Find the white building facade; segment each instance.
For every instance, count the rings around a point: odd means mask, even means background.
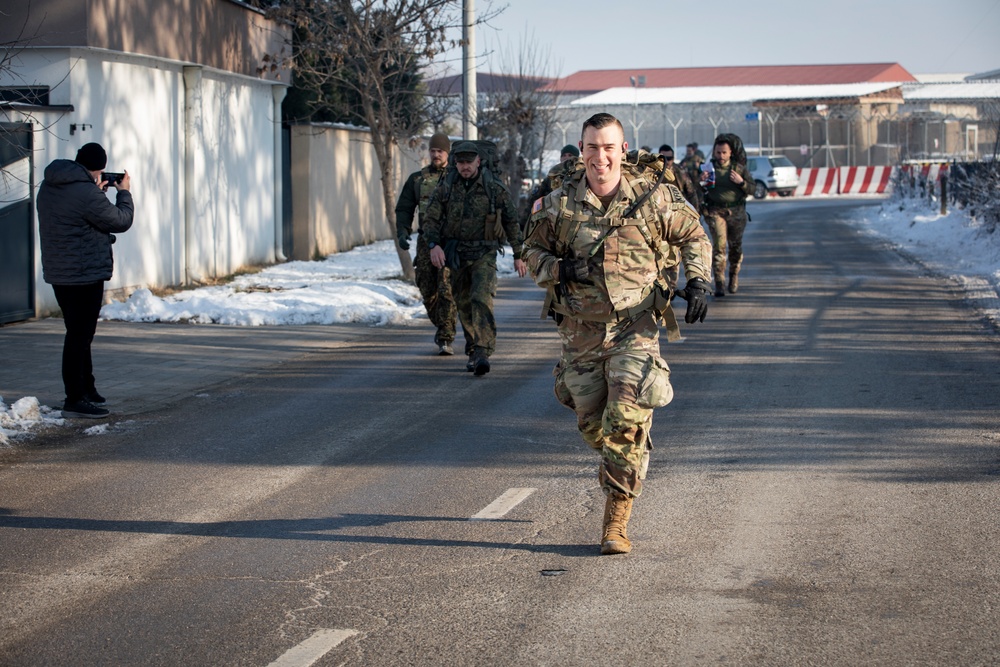
[[[119,4],[106,0],[80,0],[77,16],[65,17],[53,27],[40,18],[32,38],[24,38],[7,70],[0,71],[0,89],[7,92],[0,116],[6,130],[30,130],[30,150],[19,163],[6,161],[6,191],[16,197],[29,192],[32,202],[47,165],[55,159],[73,159],[78,148],[89,141],[102,144],[109,155],[108,171],[129,170],[136,209],[133,228],[116,238],[114,278],[106,285],[113,296],[124,296],[138,288],[203,283],[250,266],[282,260],[282,203],[280,107],[289,75],[278,80],[260,64],[280,48],[281,30],[256,10],[233,0],[217,0],[201,3],[208,11],[192,12],[186,2],[136,2],[124,20],[151,22],[125,35],[96,32],[92,25],[111,19]],[[34,315],[42,316],[58,309],[51,288],[43,282],[37,238],[37,220],[32,205],[33,246],[30,250]],[[36,0],[29,9],[42,17],[53,3]],[[12,99],[15,91],[29,91],[30,101]],[[157,33],[166,25],[172,25],[173,37]],[[192,44],[179,45],[180,35],[191,35]],[[73,22],[84,25],[72,31]]]

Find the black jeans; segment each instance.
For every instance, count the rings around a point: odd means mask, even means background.
[[[104,281],[79,285],[52,285],[58,303],[62,311],[66,330],[62,360],[62,374],[67,402],[79,401],[95,389],[91,355],[91,347],[103,301]]]

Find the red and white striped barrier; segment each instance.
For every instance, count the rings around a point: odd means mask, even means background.
[[[912,164],[903,165],[901,168],[904,173],[908,174],[912,173],[917,176],[920,176],[927,180],[932,180],[936,182],[940,177],[942,173],[947,174],[948,165],[940,163],[926,163],[921,165]]]
[[[837,194],[837,168],[802,168],[799,173],[799,184],[795,192],[795,196],[805,196]]]
[[[884,166],[874,167],[840,167],[840,194],[881,194],[887,191],[892,173],[892,167]]]
[[[806,168],[799,170],[799,185],[795,192],[795,196],[835,195],[844,194],[881,194],[888,191],[894,167],[880,166],[868,167]]]

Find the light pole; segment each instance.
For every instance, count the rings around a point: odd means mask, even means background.
[[[829,109],[827,104],[816,104],[816,112],[824,119],[825,125],[825,166],[829,168],[830,156],[829,127]]]
[[[478,138],[477,121],[477,96],[475,54],[475,5],[474,0],[464,0],[463,10],[463,96],[464,100],[463,117],[463,130],[464,138],[468,140],[474,140]]]
[[[646,77],[643,75],[637,75],[635,76],[630,76],[630,83],[634,91],[633,111],[631,123],[633,130],[635,148],[638,149],[639,145],[639,141],[638,130],[643,124],[642,120],[637,123],[636,117],[637,111],[637,91],[639,86],[645,86],[645,81]]]

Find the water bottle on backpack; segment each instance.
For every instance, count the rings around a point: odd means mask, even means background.
[[[715,170],[711,158],[701,164],[701,185],[707,189],[714,188],[716,181]]]

